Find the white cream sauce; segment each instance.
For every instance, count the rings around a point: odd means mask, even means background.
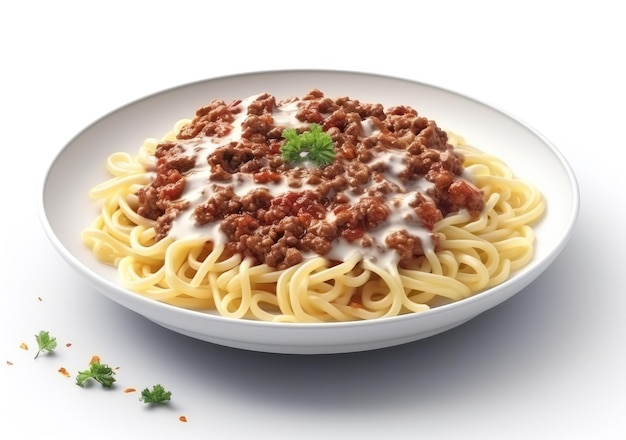
[[[362,257],[385,266],[398,264],[398,254],[384,245],[386,236],[396,231],[404,230],[421,240],[424,249],[432,248],[431,232],[421,225],[414,210],[409,205],[418,192],[427,197],[426,191],[434,185],[424,179],[409,182],[409,186],[405,186],[397,175],[405,169],[403,150],[385,150],[367,164],[371,167],[380,163],[385,165],[383,177],[399,188],[399,192],[387,194],[385,202],[392,209],[386,222],[367,234],[376,242],[374,246],[362,247],[359,239],[352,243],[344,239],[337,239],[326,258],[342,260],[358,251]],[[183,238],[205,238],[219,244],[223,244],[228,240],[220,230],[220,221],[198,226],[193,219],[193,208],[207,200],[211,194],[211,188],[217,183],[210,180],[211,171],[207,159],[218,148],[241,139],[242,125],[246,119],[248,107],[260,94],[245,98],[239,105],[240,112],[236,114],[231,130],[225,137],[209,137],[195,138],[179,142],[180,147],[192,154],[197,154],[194,168],[185,173],[186,184],[182,199],[190,202],[190,208],[180,212],[172,224],[169,235],[176,239]],[[257,184],[249,174],[237,173],[230,182],[217,182],[218,185],[231,185],[237,195],[242,196],[255,189],[265,186],[273,197],[291,191],[301,191],[315,188],[305,183],[298,188],[289,188],[286,177],[277,183]],[[273,112],[274,125],[286,128],[301,128],[310,125],[299,121],[296,117],[301,101],[297,100],[277,104]],[[364,137],[376,136],[380,132],[369,118],[361,121]],[[355,195],[348,190],[344,192],[350,199],[351,203],[357,202],[361,196]],[[334,213],[328,212],[325,221],[331,222],[335,217]],[[370,181],[370,185],[375,186],[376,182]]]

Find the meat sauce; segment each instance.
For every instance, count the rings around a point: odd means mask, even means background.
[[[432,232],[434,224],[449,214],[465,209],[474,217],[484,209],[482,192],[463,176],[462,158],[449,144],[446,132],[408,106],[395,106],[385,110],[381,104],[364,103],[348,97],[329,98],[315,88],[302,97],[280,101],[266,93],[228,103],[217,99],[198,109],[193,120],[179,132],[175,141],[162,142],[156,148],[153,182],[138,191],[138,214],[156,221],[157,238],[206,237],[207,241],[223,244],[230,253],[238,253],[280,270],[298,264],[309,256],[320,255],[340,262],[352,251],[377,261],[383,259],[404,265],[438,245],[438,236]],[[282,136],[284,128],[294,128],[299,132],[307,131],[312,123],[318,123],[334,142],[335,160],[327,166],[317,167],[306,162],[295,165],[284,161],[280,149],[286,141]]]

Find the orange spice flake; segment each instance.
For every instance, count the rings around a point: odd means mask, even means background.
[[[24,350],[28,350],[28,345],[25,343],[21,343],[20,346],[20,348]]]
[[[136,389],[132,387],[128,387],[124,389],[124,393],[131,393],[136,392]]]
[[[187,420],[186,416],[183,415],[179,417],[179,421],[186,423],[187,421]]]
[[[100,363],[101,358],[97,355],[93,355],[90,360],[89,363],[90,365],[94,363]]]
[[[58,370],[58,372],[66,377],[70,377],[70,373],[63,367],[60,367]]]

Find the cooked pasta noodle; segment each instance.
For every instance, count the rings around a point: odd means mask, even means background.
[[[412,258],[410,264],[399,264],[396,257],[371,258],[364,252],[344,247],[342,258],[306,254],[302,261],[288,267],[277,268],[227,248],[226,243],[209,234],[184,237],[165,236],[159,239],[155,221],[138,214],[138,191],[154,179],[154,156],[157,146],[164,141],[175,142],[181,129],[189,125],[190,120],[182,120],[161,139],[147,139],[135,157],[125,153],[112,153],[105,165],[112,178],[90,190],[90,197],[101,202],[101,211],[93,225],[82,232],[82,239],[99,260],[117,267],[121,285],[150,299],[185,308],[214,312],[225,317],[280,322],[325,322],[375,319],[425,311],[442,304],[458,301],[502,283],[532,260],[534,244],[533,224],[541,218],[545,208],[543,196],[533,185],[517,178],[504,162],[469,145],[461,137],[448,132],[449,142],[463,158],[464,174],[483,193],[484,207],[479,215],[471,215],[466,209],[451,213],[435,223],[431,232],[439,237],[438,246],[424,246],[423,255]]]

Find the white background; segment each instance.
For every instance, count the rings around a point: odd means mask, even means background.
[[[364,438],[603,439],[626,438],[626,299],[624,287],[624,135],[625,112],[624,19],[615,2],[496,2],[318,1],[305,4],[278,1],[198,2],[4,2],[0,8],[0,68],[2,232],[0,241],[0,438],[127,438],[141,436],[160,438]],[[325,356],[291,356],[248,352],[206,344],[165,330],[115,304],[93,290],[54,251],[41,229],[37,208],[44,172],[60,149],[80,130],[105,114],[133,100],[175,85],[233,73],[296,68],[314,68],[364,71],[412,79],[455,90],[505,110],[539,130],[564,154],[579,178],[582,211],[570,241],[558,259],[535,283],[507,302],[455,330],[408,345],[371,352]],[[82,370],[94,353],[118,369],[116,388],[107,391],[98,387],[80,388],[57,372],[59,367]],[[140,389],[162,382],[174,395],[166,407],[150,408],[122,390],[128,386]],[[34,359],[34,333],[48,329],[61,343],[55,354]]]

